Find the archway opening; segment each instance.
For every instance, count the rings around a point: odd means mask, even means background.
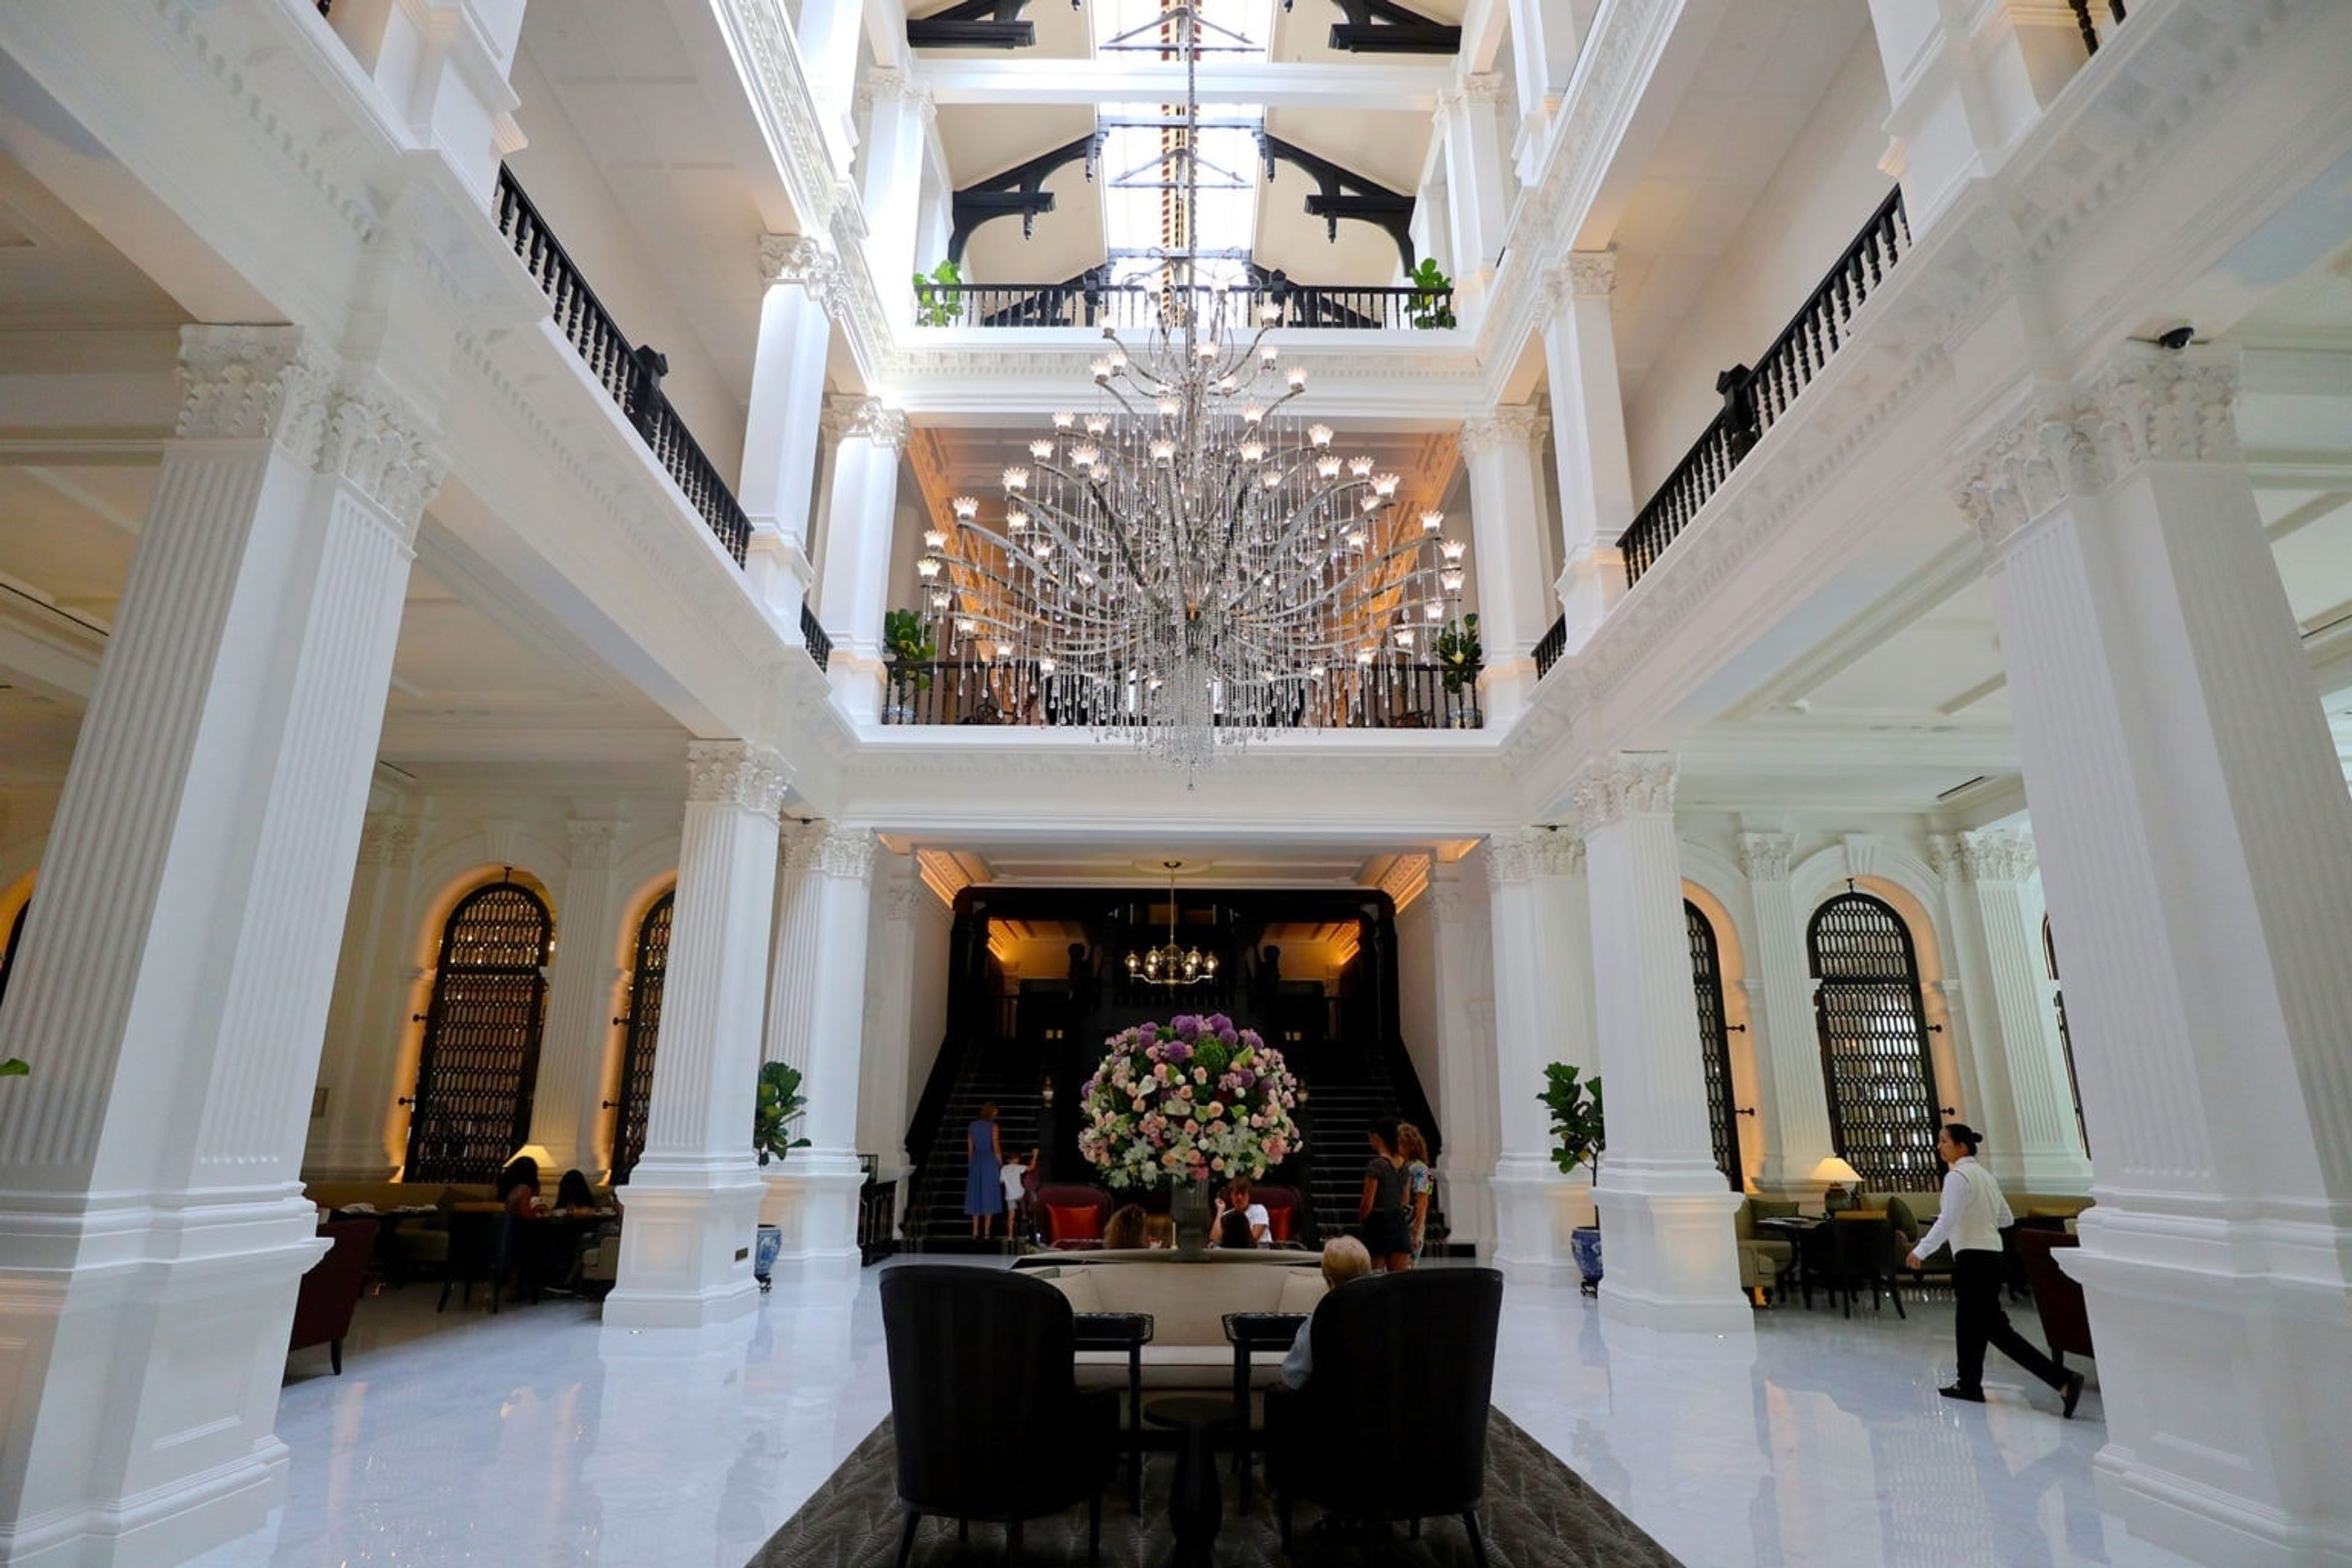
[[[1889,903],[1870,894],[1851,890],[1827,900],[1815,911],[1807,933],[1833,1146],[1872,1190],[1905,1192],[1932,1190],[1938,1184],[1941,1162],[1935,1149],[1939,1123],[1917,958],[1909,928]]]
[[[548,906],[536,891],[508,876],[461,897],[444,925],[412,1099],[404,1181],[486,1183],[493,1180],[514,1151],[527,1142],[544,1020],[547,986],[544,970],[551,956],[553,923]]]

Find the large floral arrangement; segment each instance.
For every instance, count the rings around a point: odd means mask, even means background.
[[[1298,1085],[1280,1055],[1252,1030],[1236,1030],[1226,1016],[1180,1016],[1164,1025],[1147,1023],[1109,1037],[1103,1063],[1083,1087],[1082,1108],[1087,1122],[1079,1134],[1079,1150],[1113,1187],[1153,1187],[1177,1181],[1207,1182],[1244,1174],[1256,1178],[1300,1148],[1304,1140],[1292,1118]]]

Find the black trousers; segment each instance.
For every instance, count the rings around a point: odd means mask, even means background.
[[[1996,1251],[1969,1248],[1953,1254],[1958,1386],[1971,1391],[1979,1390],[1987,1346],[1994,1346],[2053,1389],[2063,1386],[2065,1372],[2012,1326],[2000,1302],[2005,1273],[2003,1255]]]

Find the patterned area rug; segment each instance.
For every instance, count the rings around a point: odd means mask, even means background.
[[[1489,1415],[1486,1496],[1479,1513],[1490,1568],[1676,1568],[1674,1558],[1498,1411]],[[895,1501],[895,1460],[891,1424],[886,1418],[752,1560],[748,1568],[892,1568],[903,1520]],[[1318,1510],[1301,1503],[1294,1515],[1295,1562],[1309,1565],[1405,1564],[1412,1568],[1468,1568],[1474,1559],[1458,1520],[1428,1520],[1416,1542],[1401,1527],[1367,1529],[1324,1522]],[[1147,1458],[1141,1520],[1129,1509],[1125,1466],[1104,1499],[1101,1563],[1107,1568],[1161,1568],[1175,1549],[1166,1513],[1174,1455],[1157,1451]],[[1282,1563],[1278,1531],[1267,1489],[1255,1488],[1251,1512],[1236,1517],[1236,1480],[1220,1463],[1225,1516],[1214,1550],[1219,1568]],[[911,1563],[917,1568],[1006,1561],[1003,1527],[976,1523],[961,1544],[953,1521],[925,1520]],[[1079,1565],[1087,1561],[1084,1507],[1027,1523],[1022,1562],[1042,1565]]]

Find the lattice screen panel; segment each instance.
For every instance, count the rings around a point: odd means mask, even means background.
[[[640,925],[631,985],[614,1145],[614,1181],[625,1181],[643,1153],[648,1121],[655,1058],[665,984],[675,893],[666,893],[650,907]]]
[[[403,1179],[412,1182],[488,1183],[527,1140],[543,1025],[546,984],[542,970],[550,956],[553,921],[545,905],[532,890],[510,880],[478,889],[459,901],[445,928],[419,1061]]]
[[[1743,1187],[1736,1111],[1717,943],[1710,922],[1695,903],[1685,901],[1697,1008],[1701,1053],[1716,1163],[1734,1190]]]
[[[1890,906],[1864,893],[1847,893],[1827,902],[1815,913],[1808,936],[1816,988],[1816,1006],[1833,1138],[1838,1152],[1862,1177],[1864,1188],[1884,1191],[1932,1191],[1940,1185],[1942,1164],[1935,1151],[1938,1124],[1916,957],[1908,931]]]

